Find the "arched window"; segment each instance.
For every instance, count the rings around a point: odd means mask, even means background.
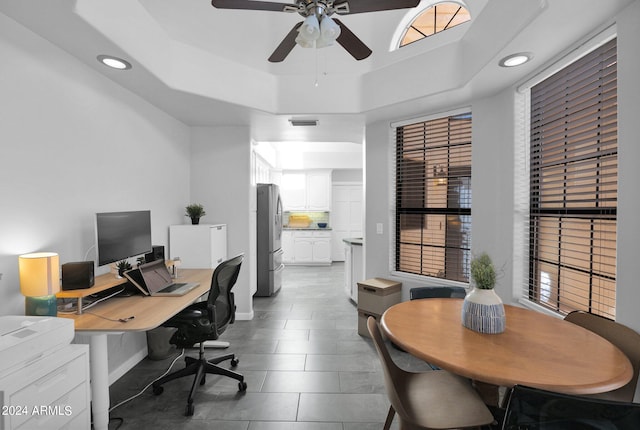
[[[437,33],[443,31],[470,20],[470,16],[469,12],[465,7],[458,3],[452,2],[444,2],[436,4],[420,13],[407,27],[403,35],[400,40],[399,48]]]

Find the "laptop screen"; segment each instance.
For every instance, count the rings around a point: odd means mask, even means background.
[[[149,292],[152,295],[162,290],[173,283],[173,280],[170,273],[167,268],[164,260],[162,259],[140,265],[140,271]]]

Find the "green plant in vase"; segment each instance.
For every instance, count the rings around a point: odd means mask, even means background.
[[[496,279],[496,271],[491,259],[487,253],[482,253],[471,261],[470,268],[471,277],[475,284],[475,287],[484,290],[492,289],[495,287]]]
[[[497,277],[495,268],[491,259],[487,253],[483,253],[473,258],[470,264],[470,275],[474,287],[467,295],[464,300],[461,317],[463,326],[477,332],[489,334],[496,334],[504,332],[506,324],[506,320],[504,306],[499,296],[495,293],[494,289]]]
[[[194,225],[199,224],[199,219],[205,215],[206,215],[206,212],[201,204],[194,203],[186,206],[185,211],[185,216],[189,217]]]

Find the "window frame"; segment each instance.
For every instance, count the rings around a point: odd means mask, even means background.
[[[576,49],[559,61],[528,81],[519,86],[516,93],[516,132],[515,145],[516,149],[514,161],[516,166],[522,166],[525,173],[520,170],[520,175],[514,178],[515,183],[514,232],[514,253],[513,292],[514,296],[522,305],[556,316],[561,316],[567,313],[558,308],[554,309],[531,299],[530,280],[533,256],[530,251],[532,246],[530,235],[531,224],[530,215],[531,209],[529,200],[532,196],[529,189],[530,183],[530,153],[531,143],[530,139],[531,121],[531,88],[575,63],[617,37],[615,27],[612,26],[590,40],[582,43],[580,49]],[[610,318],[615,316],[615,307],[612,315],[603,313]],[[615,241],[617,249],[617,232]],[[614,301],[616,287],[614,285]]]
[[[397,263],[399,258],[398,253],[398,240],[399,236],[398,231],[398,223],[399,217],[397,203],[398,199],[397,192],[397,162],[396,157],[398,156],[396,148],[397,142],[396,137],[398,128],[427,122],[435,120],[441,120],[463,115],[468,115],[470,119],[469,130],[469,135],[471,139],[472,119],[472,111],[471,107],[466,107],[418,118],[411,119],[396,123],[392,123],[389,140],[390,144],[389,149],[391,171],[390,178],[390,224],[391,228],[389,237],[391,247],[390,258],[389,262],[391,274],[398,277],[420,281],[427,279],[436,280],[438,284],[447,285],[468,286],[468,263],[465,271],[467,279],[462,281],[424,274],[420,274],[399,270]],[[454,208],[452,214],[467,213],[471,220],[471,205],[469,200],[468,209]],[[469,219],[468,242],[468,247],[467,251],[469,259],[471,254],[471,221]],[[469,173],[471,170],[471,150],[472,142],[468,142],[469,160]],[[425,170],[425,179],[433,179],[431,176],[427,175]],[[470,182],[471,178],[470,173],[468,177]]]

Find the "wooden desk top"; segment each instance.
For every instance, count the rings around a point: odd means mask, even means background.
[[[601,337],[579,326],[548,315],[515,306],[505,305],[506,319],[506,331],[500,334],[481,334],[465,328],[461,323],[462,299],[425,299],[404,302],[391,307],[382,316],[381,325],[384,332],[392,341],[413,355],[449,371],[481,382],[508,387],[518,384],[569,394],[590,394],[609,391],[625,385],[633,376],[633,369],[627,357],[615,346]]]
[[[76,331],[95,332],[147,331],[157,327],[209,291],[211,285],[212,269],[180,269],[177,282],[196,282],[200,285],[183,296],[175,297],[166,296],[156,297],[137,295],[126,297],[113,297],[90,308],[81,315],[58,313],[58,317],[71,318],[74,322]],[[125,322],[119,322],[120,318],[127,319],[131,316],[135,317]],[[107,276],[115,278],[112,274]]]

